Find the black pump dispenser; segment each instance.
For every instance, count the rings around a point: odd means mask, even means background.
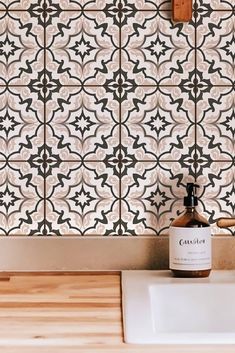
[[[187,277],[191,278],[208,277],[211,270],[211,232],[209,223],[198,211],[196,206],[198,205],[198,199],[196,195],[196,189],[200,187],[194,183],[187,183],[186,188],[186,193],[184,200],[185,211],[178,217],[172,221],[169,230],[169,266],[174,276],[179,277]]]
[[[200,188],[199,187],[197,184],[191,183],[187,183],[186,187],[187,195],[188,196],[184,197],[184,206],[189,207],[193,207],[198,205],[198,199],[196,195],[196,188]]]

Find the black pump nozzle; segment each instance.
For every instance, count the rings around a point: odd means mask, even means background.
[[[192,183],[187,183],[186,187],[187,195],[188,196],[184,197],[184,206],[189,207],[193,207],[198,205],[198,200],[196,194],[196,188],[199,188],[199,185]]]

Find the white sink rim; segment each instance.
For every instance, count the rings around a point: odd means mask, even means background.
[[[202,332],[189,333],[181,332],[177,333],[161,332],[156,333],[154,329],[151,307],[150,287],[157,284],[161,285],[164,284],[177,285],[182,284],[186,285],[193,284],[205,284],[210,286],[217,284],[232,286],[235,292],[235,271],[231,270],[227,271],[223,270],[217,271],[212,271],[210,277],[206,278],[192,279],[188,279],[173,278],[170,271],[138,271],[128,270],[122,272],[122,301],[123,313],[124,339],[126,343],[141,344],[235,344],[235,327],[232,332]],[[131,301],[127,299],[131,297]],[[235,316],[235,308],[233,312]]]

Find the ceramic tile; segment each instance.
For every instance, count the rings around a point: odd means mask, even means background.
[[[180,212],[184,211],[182,200],[184,196],[184,187],[187,182],[193,182],[193,178],[189,176],[184,176],[176,182],[176,178],[173,177],[171,172],[176,166],[175,162],[167,163],[168,169],[146,163],[145,162],[141,169],[135,171],[136,179],[126,177],[122,179],[122,190],[123,194],[122,209],[122,219],[127,228],[126,232],[131,235],[131,230],[138,235],[156,235],[168,233],[168,228],[172,220],[178,216]]]
[[[29,12],[30,16],[36,18],[38,22],[44,23],[48,23],[48,21],[51,21],[51,17],[55,17],[60,15],[60,13],[64,10],[72,12],[77,11],[82,11],[82,5],[81,1],[71,0],[30,0],[32,1],[26,0],[5,0],[1,7],[6,8],[11,12],[20,11]],[[4,1],[0,1],[0,9],[3,2]]]
[[[107,15],[111,17],[116,15],[116,21],[120,21],[118,14],[122,14],[122,12],[126,13],[135,13],[136,11],[143,10],[147,11],[148,10],[155,11],[159,9],[159,8],[162,4],[162,2],[157,0],[151,1],[153,0],[127,0],[129,1],[123,0],[113,0],[115,1],[110,0],[106,1],[102,0],[98,0],[90,1],[84,0],[81,2],[84,7],[85,10],[101,10],[107,13]],[[169,3],[169,1],[165,1],[164,3]],[[123,18],[125,17],[121,16],[123,20]]]
[[[132,111],[123,126],[121,131],[122,145],[126,146],[128,153],[134,154],[138,160],[178,160],[182,154],[187,154],[189,149],[194,146],[195,140],[195,125],[193,121],[189,122],[187,115],[184,111],[174,115],[174,111],[170,109],[170,106],[163,105],[166,103],[165,96],[157,95],[153,95],[147,105],[137,112]]]
[[[42,48],[44,44],[44,31],[45,27],[44,22],[40,21],[35,17],[30,14],[29,12],[25,11],[7,11],[4,16],[1,20],[1,32],[3,28],[7,28],[7,31],[12,33],[15,37],[15,43],[17,46],[17,37],[19,41],[20,47],[28,48],[36,45],[38,47]]]
[[[220,94],[220,98],[216,99],[212,96],[208,98],[208,102],[204,101],[200,108],[200,113],[198,114],[197,127],[197,144],[202,148],[204,153],[208,154],[212,160],[221,161],[219,160],[233,161],[235,151],[234,146],[234,126],[235,92],[229,92],[229,94],[223,96],[221,93],[222,89],[215,89]],[[211,103],[213,99],[215,103]]]
[[[138,77],[144,76],[146,78],[155,80],[155,84],[166,85],[172,84],[176,85],[180,84],[182,79],[186,77],[187,72],[194,69],[195,61],[195,31],[194,26],[186,24],[180,27],[171,21],[171,13],[167,13],[166,17],[163,17],[161,12],[152,13],[144,12],[139,11],[136,18],[128,18],[127,24],[123,27],[122,36],[122,47],[123,51],[122,60],[122,67],[127,69],[128,73],[132,72],[136,72]],[[143,79],[136,84],[143,84],[145,79]],[[135,25],[138,21],[139,26]]]
[[[43,67],[42,51],[43,41],[43,29],[39,30],[34,22],[27,14],[20,12],[14,12],[13,14],[9,14],[0,20],[0,64],[1,78],[11,84],[17,80],[27,72],[32,74],[32,69],[36,69],[37,65]],[[28,23],[28,27],[23,25],[24,21]],[[31,22],[29,25],[29,18]]]
[[[210,151],[209,152],[205,150],[201,147],[197,145],[191,145],[186,152],[179,155],[178,161],[175,162],[174,167],[170,172],[172,174],[172,178],[178,178],[179,182],[184,176],[188,175],[195,179],[199,183],[198,178],[203,175],[210,175],[212,182],[214,178],[215,178],[213,174],[210,174],[214,167],[215,169],[215,176],[217,172],[218,173],[217,169],[220,165],[221,171],[226,170],[232,168],[233,164],[233,159],[229,158],[220,161],[216,160],[213,160],[211,156]],[[169,162],[166,158],[166,160],[160,160],[159,162],[160,166],[164,169],[168,169]]]
[[[100,235],[113,236],[166,234],[170,221],[181,212],[185,183],[195,181],[201,185],[199,196],[201,209],[213,224],[213,231],[218,232],[214,225],[217,217],[234,215],[234,100],[235,64],[234,49],[235,21],[233,4],[225,0],[196,0],[193,5],[193,19],[185,24],[172,22],[171,2],[167,0],[84,0],[80,1],[74,0],[7,0],[0,2],[0,190],[0,225],[11,235]]]
[[[183,211],[183,207],[184,187],[187,182],[194,182],[195,178],[199,187],[197,194],[199,198],[199,204],[198,208],[209,221],[211,223],[213,234],[224,233],[229,233],[230,231],[223,230],[216,228],[216,220],[221,217],[230,217],[234,216],[234,167],[229,162],[225,161],[215,162],[206,160],[206,156],[202,156],[195,165],[195,171],[182,165],[181,163],[161,162],[160,165],[166,176],[164,180],[166,185],[169,187],[173,194],[172,199],[177,201],[171,212],[173,218],[177,217],[177,210]],[[170,183],[166,183],[166,180],[170,180]]]
[[[1,95],[0,104],[0,149],[4,158],[12,160],[27,160],[31,153],[35,153],[36,146],[42,144],[44,140],[43,133],[44,129],[43,127],[44,115],[43,106],[35,98],[34,94],[29,93],[27,87],[12,87]]]
[[[4,0],[5,7],[6,5],[10,11],[17,10],[25,10],[33,12],[33,11],[41,13],[44,5],[45,3],[47,7],[47,8],[51,10],[51,9],[55,10],[54,3],[56,1],[46,0],[30,0],[32,1],[26,0]]]
[[[216,225],[216,220],[221,217],[235,217],[235,170],[234,166],[230,166],[225,162],[214,162],[210,167],[203,171],[203,174],[198,177],[198,183],[202,184],[204,189],[200,196],[201,196],[200,207],[204,214],[209,220],[211,224],[213,234],[218,234],[222,233],[227,234],[234,234],[234,229],[228,229],[218,228]]]
[[[0,12],[1,10],[0,15],[0,19],[4,18],[4,17],[6,14],[7,7],[5,3],[6,2],[0,1]]]
[[[1,171],[0,175],[0,235],[30,235],[31,229],[37,225],[37,221],[43,221],[44,214],[43,211],[43,206],[44,180],[37,173],[37,171],[31,169],[29,164],[24,162],[21,163],[17,162],[7,164]]]
[[[47,212],[48,232],[59,235],[73,234],[80,235],[108,235],[109,230],[113,230],[115,222],[119,221],[119,177],[113,174],[113,169],[103,163],[90,162],[82,165],[73,163],[64,163],[64,168],[60,170],[60,177],[56,179],[53,175],[47,177],[47,193],[49,197],[47,203]]]
[[[70,96],[64,103],[60,110],[54,102],[47,106],[47,134],[46,138],[48,147],[49,146],[54,150],[57,145],[57,152],[62,160],[74,160],[83,158],[87,160],[101,160],[105,157],[106,153],[110,153],[110,147],[119,144],[119,103],[111,100],[109,94],[105,94],[102,88],[98,87],[93,87]]]
[[[233,85],[235,81],[235,71],[234,44],[234,40],[235,17],[232,12],[222,11],[211,12],[210,18],[206,17],[202,22],[198,24],[197,37],[197,68],[204,81],[207,86],[216,85]],[[213,23],[213,26],[210,24]]]
[[[151,180],[156,171],[158,167],[156,161],[142,161],[136,160],[130,155],[126,155],[126,163],[123,163],[123,167],[122,171],[121,180],[122,185],[121,192],[122,198],[125,200],[132,195],[132,191],[137,189],[139,193],[142,193],[145,187],[145,184],[151,183]]]
[[[44,77],[44,52],[40,49],[36,53],[33,49],[32,54],[34,55],[30,59],[25,56],[23,61],[13,65],[11,69],[15,69],[14,73],[8,69],[4,70],[6,73],[6,78],[8,78],[8,81],[4,80],[4,83],[11,87],[27,86],[29,93],[36,93],[39,100],[43,101],[44,97],[44,93],[43,91],[42,84]],[[11,72],[13,76],[8,76]]]
[[[63,10],[72,11],[70,12],[78,11],[82,10],[83,1],[71,0],[37,0],[31,1],[25,0],[21,0],[18,2],[22,3],[22,8],[25,8],[32,13],[35,13],[35,15],[42,12],[43,8],[45,12],[53,14],[62,12]]]
[[[197,94],[196,115],[197,123],[214,121],[214,124],[218,120],[220,115],[229,108],[233,108],[234,102],[234,90],[232,86],[215,86],[211,85],[207,86],[200,86],[196,93]]]
[[[51,150],[51,153],[57,156],[61,160],[73,161],[83,159],[87,161],[102,161],[109,157],[106,156],[112,156],[116,153],[114,151],[119,145],[119,128],[116,126],[112,127],[108,125],[102,126],[97,127],[97,131],[99,128],[100,136],[98,136],[98,130],[97,132],[97,136],[94,142],[94,135],[86,139],[82,137],[79,138],[78,135],[73,135],[73,127],[71,128],[65,125],[61,124],[51,124],[46,127],[46,142],[47,148]]]
[[[71,15],[67,12],[67,18],[60,19],[60,23],[54,24],[54,18],[53,20],[54,28],[50,31],[50,35],[47,37],[48,45],[48,49],[53,56],[53,60],[60,63],[59,69],[63,71],[69,68],[69,74],[73,77],[78,77],[86,83],[86,80],[96,78],[97,76],[100,84],[105,83],[101,80],[105,66],[108,71],[112,70],[114,64],[118,69],[118,62],[119,58],[118,54],[119,32],[117,28],[113,32],[112,24],[108,23],[105,31],[99,24],[99,20],[102,24],[102,14],[98,13],[95,17],[94,11],[90,14],[78,15],[71,19]],[[60,29],[63,22],[63,30]],[[105,77],[107,81],[109,77]]]
[[[233,9],[233,3],[232,1],[222,0],[196,0],[195,3],[196,6],[195,6],[199,13],[205,12],[209,13],[213,10],[221,10],[232,11]]]

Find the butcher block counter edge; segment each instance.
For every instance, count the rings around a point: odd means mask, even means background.
[[[0,348],[3,353],[72,353],[79,352],[116,353],[120,352],[139,353],[157,352],[168,353],[235,353],[235,345],[136,345],[124,344],[123,339],[122,314],[121,307],[121,272],[100,271],[94,272],[0,272]]]

